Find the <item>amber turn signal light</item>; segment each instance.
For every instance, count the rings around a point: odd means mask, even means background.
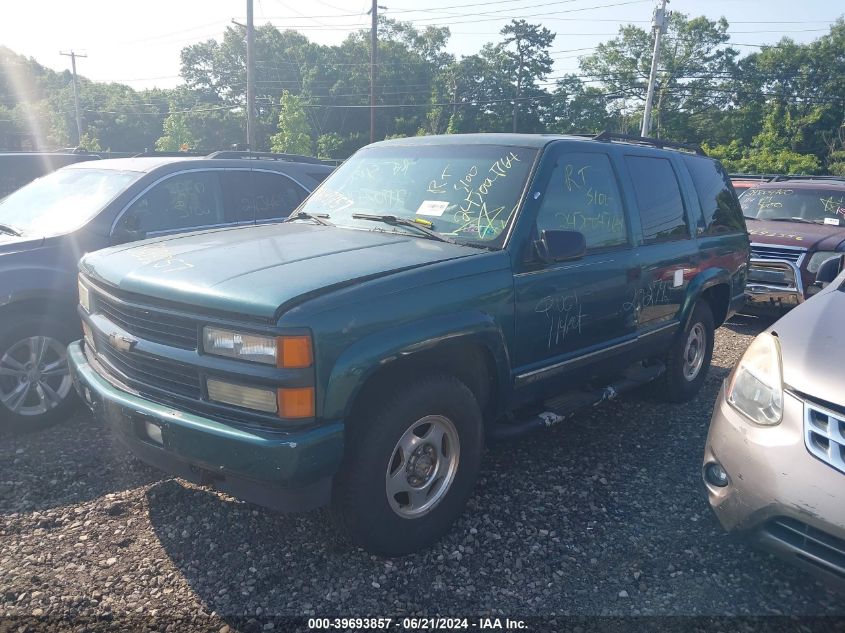
[[[310,367],[313,361],[311,336],[283,336],[277,338],[277,366],[281,368],[303,368]]]
[[[278,413],[279,417],[287,419],[297,419],[314,417],[315,413],[315,394],[314,387],[306,387],[302,388],[282,388],[277,391],[278,407]]]

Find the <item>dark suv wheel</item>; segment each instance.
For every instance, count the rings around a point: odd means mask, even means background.
[[[340,529],[351,542],[375,553],[391,556],[407,554],[430,544],[446,533],[462,512],[470,495],[480,467],[483,445],[482,416],[472,392],[455,377],[440,376],[422,380],[396,392],[352,422],[346,435],[347,447],[344,463],[335,480],[332,502],[332,512]]]
[[[67,345],[79,335],[75,330],[54,319],[27,314],[13,316],[9,322],[0,326],[0,423],[4,428],[12,430],[24,430],[40,427],[57,421],[67,414],[75,403],[75,395],[67,361]]]
[[[683,402],[692,398],[697,394],[706,378],[711,361],[714,343],[714,322],[711,309],[705,301],[697,301],[684,331],[680,333],[665,357],[666,373],[657,381],[656,392],[664,399],[671,402]]]

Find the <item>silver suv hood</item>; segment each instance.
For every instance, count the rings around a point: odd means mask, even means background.
[[[778,336],[782,352],[783,376],[785,385],[808,395],[845,407],[845,326],[845,292],[837,290],[844,280],[841,276],[823,291],[789,313],[773,325],[770,330]]]

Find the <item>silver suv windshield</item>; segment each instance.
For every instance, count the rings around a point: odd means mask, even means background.
[[[0,201],[0,224],[22,235],[53,236],[67,233],[84,225],[101,211],[103,207],[135,180],[144,174],[137,172],[102,169],[78,169],[73,168],[59,170],[36,180],[15,191]]]
[[[366,148],[358,152],[330,176],[299,210],[312,215],[327,215],[334,225],[363,229],[420,234],[411,227],[353,217],[364,215],[391,216],[414,222],[443,236],[463,243],[501,247],[506,229],[518,206],[537,153],[536,149],[513,146],[436,144],[432,145],[394,145]]]
[[[763,220],[780,220],[845,226],[845,190],[838,188],[813,187],[791,188],[786,184],[776,187],[751,187],[741,194],[740,201],[744,215],[748,218]]]

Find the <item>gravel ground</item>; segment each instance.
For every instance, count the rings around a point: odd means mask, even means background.
[[[842,596],[826,591],[806,575],[725,535],[709,510],[699,478],[700,461],[713,402],[721,382],[761,325],[742,317],[718,331],[712,369],[702,393],[691,404],[666,406],[637,393],[589,412],[558,428],[488,450],[478,488],[465,515],[444,540],[426,552],[391,561],[337,546],[323,514],[281,516],[160,474],[135,460],[84,412],[58,428],[0,440],[0,613],[8,616],[137,618],[139,622],[167,616],[160,630],[271,628],[267,615],[367,616],[499,614],[503,616],[564,615],[844,615]]]

